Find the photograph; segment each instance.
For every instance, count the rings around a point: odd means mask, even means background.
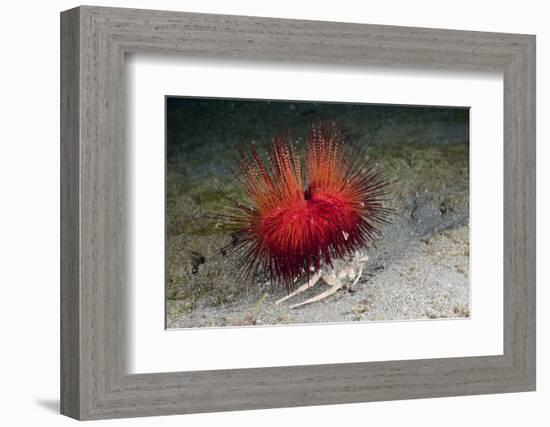
[[[165,286],[166,328],[235,327],[374,321],[406,321],[471,318],[469,243],[470,181],[469,177],[470,111],[468,107],[373,104],[293,100],[206,98],[166,95],[165,100]]]

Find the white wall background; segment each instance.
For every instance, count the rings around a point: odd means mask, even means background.
[[[67,426],[74,421],[58,415],[59,353],[59,16],[59,11],[76,6],[79,2],[59,0],[47,2],[32,1],[3,3],[1,24],[2,56],[0,87],[0,197],[2,201],[0,212],[0,361],[3,371],[0,377],[0,423],[7,426],[29,425],[52,426]],[[356,0],[340,0],[333,2],[282,0],[272,1],[238,0],[143,0],[128,1],[113,0],[93,2],[98,5],[309,19],[491,31],[529,33],[537,35],[538,113],[538,284],[538,392],[527,393],[314,407],[108,421],[102,423],[119,426],[167,426],[172,425],[203,426],[314,425],[319,426],[354,425],[461,426],[470,425],[541,426],[549,424],[550,370],[544,359],[549,357],[550,336],[546,325],[550,317],[545,307],[550,301],[550,293],[544,286],[550,276],[543,263],[550,255],[549,224],[543,220],[550,214],[550,168],[542,169],[550,160],[548,145],[542,143],[549,138],[549,125],[542,120],[550,114],[548,79],[550,72],[550,29],[544,1],[526,0],[520,2],[464,0],[452,2],[418,0],[408,1],[361,2]]]

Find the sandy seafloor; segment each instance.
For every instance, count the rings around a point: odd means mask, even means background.
[[[178,99],[167,101],[166,264],[167,328],[207,327],[384,320],[454,318],[470,316],[469,268],[469,133],[467,110],[408,107],[338,105],[307,103],[252,103],[232,100],[220,101]],[[381,227],[384,235],[373,247],[364,249],[369,259],[357,284],[350,289],[342,289],[323,301],[292,310],[287,303],[275,307],[273,302],[285,295],[284,291],[275,289],[261,276],[244,282],[237,274],[235,257],[223,253],[220,249],[231,240],[218,222],[208,218],[210,213],[223,211],[224,203],[218,192],[222,191],[241,199],[243,194],[231,172],[237,147],[252,143],[261,153],[269,144],[272,136],[282,130],[291,130],[300,148],[309,125],[318,119],[334,119],[346,128],[357,144],[367,147],[366,154],[390,181],[391,200],[387,205],[395,209],[391,224]],[[320,283],[290,301],[296,303],[328,289],[326,283]]]

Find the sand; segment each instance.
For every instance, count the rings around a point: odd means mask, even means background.
[[[368,321],[470,317],[469,286],[469,230],[464,217],[458,214],[448,218],[441,214],[437,217],[428,207],[422,205],[421,209],[435,216],[401,217],[383,229],[384,238],[379,241],[376,248],[366,251],[369,257],[359,281],[350,289],[342,289],[332,296],[322,301],[294,309],[288,307],[328,289],[327,284],[320,281],[314,287],[278,306],[273,303],[286,294],[281,291],[272,290],[269,283],[257,283],[239,294],[230,294],[227,301],[218,301],[202,297],[191,310],[185,298],[180,300],[169,300],[168,305],[169,314],[167,327],[172,328],[234,326],[331,322]]]

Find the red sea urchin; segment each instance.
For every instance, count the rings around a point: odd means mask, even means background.
[[[297,279],[318,270],[324,265],[331,266],[333,261],[350,255],[373,242],[381,234],[376,226],[385,221],[390,210],[382,206],[387,182],[382,178],[379,172],[371,171],[360,151],[349,146],[344,132],[332,122],[326,121],[312,126],[307,136],[303,167],[299,152],[286,136],[274,137],[265,164],[255,150],[241,151],[236,174],[247,196],[246,203],[232,201],[231,210],[223,216],[225,224],[233,234],[232,249],[240,255],[239,269],[247,276],[260,271],[266,274],[273,284],[280,284],[290,293]]]

